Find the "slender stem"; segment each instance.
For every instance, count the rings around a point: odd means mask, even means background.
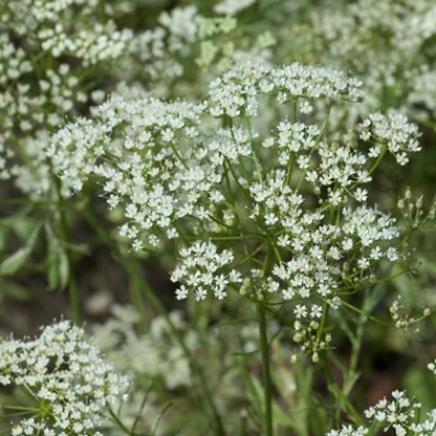
[[[349,303],[345,300],[342,299],[341,301],[344,306],[357,313],[365,316],[369,319],[379,324],[383,325],[387,327],[391,327],[391,324],[375,317],[365,312]]]
[[[291,153],[289,158],[286,175],[286,179],[288,184],[292,183],[291,182],[293,171],[293,167],[295,159],[295,154],[293,153]]]
[[[185,168],[187,168],[187,165],[185,161],[178,151],[174,144],[170,140],[169,144],[172,150],[179,161],[184,167]]]
[[[318,352],[318,348],[321,340],[322,339],[322,335],[329,313],[329,309],[330,307],[327,301],[327,300],[324,302],[322,316],[320,326],[317,333],[316,340],[316,345],[315,352]]]
[[[260,161],[254,142],[254,140],[252,132],[251,124],[249,118],[244,117],[245,122],[246,120],[247,127],[250,137],[250,143],[253,154],[252,156],[254,161],[257,175],[260,183],[262,183],[263,177],[262,164],[261,166]],[[232,131],[232,136],[233,134],[233,123],[231,119]]]
[[[75,278],[72,275],[69,280],[68,289],[68,295],[70,306],[71,313],[71,317],[72,321],[76,324],[80,324],[81,320],[80,311],[80,303],[78,294],[78,290]],[[71,266],[71,261],[70,264]]]
[[[241,185],[241,183],[238,176],[237,175],[229,158],[225,157],[224,158],[224,159],[235,181],[238,185],[243,193],[246,195],[247,193],[247,188]]]
[[[291,120],[294,125],[297,121],[298,117],[298,97],[296,97],[292,99],[292,107]]]
[[[386,153],[387,149],[386,145],[376,160],[371,168],[370,167],[369,173],[370,175],[377,169],[384,157]]]
[[[367,320],[367,315],[362,314],[359,319],[355,337],[352,343],[352,351],[350,360],[350,364],[347,377],[347,381],[352,379],[355,375],[357,367],[359,357],[362,345],[362,341],[363,337],[364,327]],[[347,387],[348,383],[344,383],[344,387],[346,386],[348,391],[344,392],[348,395],[351,388],[351,386]]]
[[[130,436],[134,435],[123,423],[109,405],[107,405],[108,410],[110,415],[113,420],[124,433]]]
[[[80,304],[77,286],[73,271],[73,263],[70,252],[67,247],[66,254],[68,261],[69,268],[68,275],[68,296],[70,305],[71,317],[72,321],[76,324],[79,324],[81,319],[80,312]],[[57,189],[59,208],[59,225],[63,240],[66,245],[71,244],[71,236],[66,214],[63,196],[60,191],[60,187],[59,182],[56,183]]]
[[[146,320],[147,319],[146,314],[143,295],[142,292],[142,284],[140,279],[136,275],[132,275],[128,274],[129,287],[130,295],[130,300],[140,316],[139,327],[141,333],[145,333],[147,329]]]
[[[262,362],[262,370],[264,390],[264,401],[265,405],[264,416],[264,427],[263,431],[265,436],[273,436],[273,427],[272,398],[272,386],[270,372],[270,351],[268,342],[267,331],[266,313],[263,304],[259,303],[257,306],[259,325],[260,343]]]

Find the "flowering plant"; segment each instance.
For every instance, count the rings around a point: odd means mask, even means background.
[[[418,395],[395,388],[371,397],[364,378],[377,361],[365,361],[366,346],[375,355],[379,343],[405,355],[409,338],[414,334],[423,342],[432,338],[431,295],[418,290],[431,286],[434,275],[427,250],[433,239],[436,207],[404,187],[415,180],[407,174],[434,139],[434,98],[427,91],[432,79],[435,8],[425,3],[357,0],[337,13],[305,1],[276,1],[271,9],[263,0],[184,2],[183,6],[153,2],[58,0],[42,1],[14,0],[1,7],[0,84],[4,89],[0,112],[4,125],[0,137],[0,171],[8,197],[2,234],[4,257],[0,265],[0,284],[15,290],[16,299],[29,295],[19,285],[20,275],[34,274],[53,290],[66,290],[73,325],[65,320],[47,327],[32,341],[4,340],[0,368],[0,385],[15,388],[3,395],[14,404],[0,404],[6,412],[13,408],[31,416],[7,425],[12,434],[207,434],[376,435],[379,431],[401,434],[433,434],[436,420],[432,406],[411,399]],[[110,266],[96,281],[101,289],[92,296],[87,294],[91,281],[83,271],[86,257],[97,262],[100,251]],[[128,281],[130,307],[114,304],[126,301],[125,293],[112,292],[116,276]],[[434,355],[421,351],[425,377],[435,372]],[[88,318],[91,346],[79,325]],[[153,17],[150,23],[138,19],[145,10]],[[368,62],[352,55],[369,52]],[[18,241],[22,244],[15,253],[7,253]],[[291,15],[291,30],[281,17]]]

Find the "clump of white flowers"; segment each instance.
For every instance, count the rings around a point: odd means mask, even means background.
[[[344,99],[356,100],[362,98],[362,93],[360,89],[361,83],[356,79],[347,77],[343,72],[322,67],[308,66],[295,63],[281,67],[274,67],[266,63],[251,59],[235,66],[220,77],[211,82],[209,89],[211,104],[210,112],[215,116],[226,115],[234,117],[245,113],[250,116],[257,115],[261,95],[275,93],[277,100],[282,103],[293,98],[300,98],[304,101],[309,102],[314,99],[325,98],[333,101]]]
[[[203,106],[182,102],[167,103],[150,97],[135,99],[114,97],[95,110],[95,120],[82,119],[57,132],[45,154],[51,159],[54,170],[61,177],[64,196],[81,189],[85,180],[92,176],[96,176],[103,181],[103,189],[110,208],[122,206],[128,222],[121,227],[121,234],[131,240],[135,249],[139,251],[147,244],[156,245],[161,231],[168,238],[176,237],[178,232],[174,222],[188,215],[198,216],[200,220],[208,213],[198,203],[203,196],[208,196],[212,186],[220,180],[219,174],[215,174],[214,162],[203,164],[206,152],[190,145],[198,137],[198,122]],[[141,232],[148,232],[148,241],[142,240]],[[122,141],[117,135],[122,132]]]
[[[236,284],[241,282],[241,276],[239,272],[233,269],[229,269],[228,266],[233,260],[233,255],[230,250],[226,250],[219,252],[214,244],[209,242],[196,242],[195,244],[180,251],[182,262],[173,270],[171,277],[171,281],[183,283],[176,291],[176,299],[185,299],[190,294],[194,295],[197,301],[201,301],[205,299],[209,293],[220,300],[226,296],[228,287],[232,284]]]
[[[62,1],[55,0],[47,2],[39,1],[35,2],[24,0],[11,0],[7,5],[1,17],[4,25],[8,26],[12,24],[16,25],[15,31],[29,38],[35,43],[39,45],[44,52],[49,53],[56,58],[66,55],[77,57],[87,65],[91,65],[103,61],[115,59],[122,54],[133,35],[132,30],[126,29],[118,31],[114,23],[108,19],[104,24],[95,20],[97,2],[85,2],[80,0]],[[71,16],[75,18],[75,26],[72,25]],[[32,11],[32,15],[27,14],[30,7]]]
[[[218,3],[215,7],[215,12],[222,14],[233,15],[249,7],[256,2],[254,0],[225,0]]]
[[[95,1],[86,2],[79,0],[60,1],[56,0],[44,1],[12,0],[1,6],[0,13],[0,82],[2,86],[2,95],[0,101],[0,116],[2,120],[2,145],[0,149],[0,161],[7,161],[8,171],[2,171],[2,178],[12,177],[21,190],[33,197],[40,197],[56,190],[56,185],[46,161],[41,138],[45,138],[61,125],[67,116],[83,113],[93,101],[93,96],[106,93],[100,87],[103,81],[113,74],[107,70],[112,62],[125,56],[134,32],[127,28],[118,29],[111,17],[109,9],[102,7]]]
[[[31,340],[20,340],[16,339],[4,340],[0,343],[0,385],[21,388],[28,393],[31,402],[35,402],[35,416],[22,419],[12,427],[12,436],[33,434],[54,435],[103,435],[98,430],[108,415],[108,407],[114,407],[120,402],[128,387],[128,380],[114,371],[113,367],[104,360],[99,351],[85,340],[85,333],[81,328],[73,326],[69,321],[62,321],[42,329],[41,336]]]
[[[357,75],[362,78],[369,96],[359,111],[362,115],[378,110],[385,102],[406,112],[414,118],[431,119],[434,108],[434,80],[431,76],[434,69],[434,58],[427,46],[436,32],[434,3],[423,0],[407,0],[400,3],[389,0],[359,0],[342,4],[340,8],[333,8],[326,4],[312,9],[310,14],[297,16],[295,26],[289,26],[283,36],[287,41],[298,37],[298,32],[307,34],[307,44],[313,49],[312,56],[316,61],[331,64]],[[403,59],[411,59],[406,64]]]
[[[384,398],[374,405],[365,410],[364,414],[368,422],[367,426],[354,427],[350,425],[344,425],[340,430],[330,430],[326,436],[371,435],[379,434],[379,431],[385,432],[392,431],[397,436],[406,436],[410,435],[421,436],[434,436],[436,429],[436,409],[431,410],[427,415],[419,420],[420,414],[421,404],[409,398],[404,391],[394,390],[391,395],[391,400]]]
[[[344,425],[338,430],[332,430],[327,433],[327,436],[374,435],[380,431],[387,432],[391,431],[397,436],[406,436],[410,435],[421,436],[434,436],[436,429],[436,409],[432,409],[423,418],[421,414],[422,404],[407,396],[407,392],[396,390],[391,393],[392,399],[384,398],[379,401],[374,405],[365,410],[364,414],[368,423],[364,426],[354,427],[348,424]],[[434,374],[436,366],[433,362],[427,366]]]
[[[331,334],[320,336],[324,326],[321,320],[328,310],[340,308],[340,293],[358,288],[374,279],[378,266],[400,259],[396,244],[399,231],[393,218],[368,203],[368,191],[362,187],[368,184],[383,155],[383,147],[387,147],[403,165],[407,160],[407,153],[418,151],[418,129],[401,115],[392,114],[371,116],[365,137],[373,142],[371,151],[359,150],[361,130],[352,131],[335,126],[334,132],[329,132],[331,107],[344,101],[351,105],[363,96],[359,82],[338,71],[299,64],[278,67],[251,59],[234,66],[210,83],[208,98],[200,103],[181,101],[168,102],[145,95],[116,95],[95,109],[92,117],[68,124],[54,135],[45,151],[54,171],[62,182],[61,190],[65,196],[79,191],[87,180],[99,181],[110,208],[122,209],[125,221],[119,232],[138,251],[171,243],[179,245],[181,260],[172,273],[172,280],[180,284],[176,292],[177,300],[191,295],[199,302],[211,294],[221,300],[246,277],[249,281],[260,263],[265,265],[255,281],[263,283],[252,287],[266,291],[244,294],[292,307],[296,342],[317,361],[317,350],[326,349],[331,340]],[[277,124],[270,114],[275,110],[281,117]],[[224,250],[220,241],[228,241]]]
[[[385,146],[389,152],[393,154],[397,162],[401,165],[407,164],[409,160],[408,153],[420,151],[421,147],[418,141],[419,134],[417,126],[409,122],[404,115],[395,111],[390,111],[386,116],[379,113],[370,114],[368,118],[361,124],[362,131],[361,138],[367,141],[374,137],[381,142],[370,150],[370,155],[373,157],[379,155],[382,151],[381,147]]]
[[[420,409],[421,405],[412,401],[407,397],[405,392],[396,390],[392,392],[392,399],[390,402],[385,398],[381,400],[373,406],[372,406],[365,411],[365,415],[367,419],[372,419],[377,422],[387,424],[385,431],[392,427],[394,428],[397,434],[406,434],[406,424],[415,417],[416,409]]]
[[[337,430],[332,430],[327,433],[327,436],[363,436],[368,435],[369,431],[366,427],[360,426],[356,428],[350,425],[344,425],[341,429]]]

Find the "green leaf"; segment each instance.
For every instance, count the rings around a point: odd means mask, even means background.
[[[13,254],[5,259],[0,265],[0,276],[8,276],[12,275],[20,269],[26,262],[28,258],[32,252],[39,233],[41,228],[41,223],[38,223],[34,228],[28,239],[26,244],[21,248]]]
[[[278,428],[288,428],[292,427],[293,423],[293,420],[289,414],[285,413],[278,403],[275,401],[273,401],[273,410],[274,422],[274,426]]]
[[[8,281],[0,281],[0,287],[2,294],[12,297],[17,300],[21,301],[25,301],[29,300],[31,295],[27,288],[12,282]]]
[[[311,408],[315,399],[311,395],[312,391],[313,377],[313,368],[297,362],[294,366],[297,388],[296,393],[297,397],[294,404],[292,406],[292,410],[287,411],[292,421],[295,433],[299,436],[307,436],[311,433],[309,429],[311,421]]]
[[[24,265],[31,252],[30,247],[24,246],[6,259],[0,264],[0,276],[7,276],[12,275]]]
[[[245,360],[244,356],[240,356],[239,360],[238,358],[239,364],[240,372],[247,389],[248,396],[250,403],[253,408],[254,412],[254,416],[259,417],[263,416],[264,410],[263,391],[262,387],[260,383],[249,371],[246,366]]]

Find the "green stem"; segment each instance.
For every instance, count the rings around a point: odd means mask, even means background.
[[[292,99],[292,107],[291,120],[294,125],[297,122],[298,118],[298,97],[296,97]]]
[[[369,172],[370,175],[377,169],[384,157],[386,153],[387,149],[386,145],[370,169]]]
[[[324,303],[322,316],[320,326],[317,333],[316,339],[315,352],[318,352],[320,341],[321,343],[322,335],[329,313],[329,309],[330,307],[327,301],[327,299]]]
[[[80,304],[77,284],[73,272],[73,263],[70,252],[67,248],[66,250],[66,254],[68,261],[69,268],[68,275],[68,296],[70,305],[71,317],[72,321],[76,324],[80,324],[81,320],[80,311]],[[59,209],[59,225],[62,238],[67,247],[71,243],[71,236],[66,214],[63,196],[60,191],[60,186],[58,181],[57,185]]]
[[[259,303],[257,306],[259,325],[260,343],[262,362],[262,370],[264,390],[264,427],[263,431],[266,436],[273,436],[273,427],[272,398],[272,386],[270,372],[270,351],[268,342],[267,331],[266,313],[263,304]]]
[[[68,295],[70,306],[71,314],[71,318],[73,322],[77,325],[81,323],[80,307],[80,303],[78,293],[77,285],[75,280],[73,276],[71,275],[68,286]],[[71,261],[70,264],[71,266]]]
[[[349,303],[345,300],[341,299],[342,304],[349,309],[359,314],[359,315],[363,315],[365,316],[372,321],[385,326],[387,327],[391,327],[391,324],[375,317],[365,312]]]
[[[245,122],[246,120],[247,127],[250,137],[250,143],[253,155],[252,155],[255,165],[256,172],[260,183],[262,183],[263,179],[263,174],[262,167],[254,142],[254,137],[253,139],[251,124],[249,118],[244,117]],[[232,133],[233,136],[233,123],[231,119]]]
[[[123,423],[109,405],[107,407],[110,415],[112,419],[124,433],[130,436],[134,435]]]
[[[145,333],[147,329],[146,322],[147,316],[146,318],[146,313],[144,305],[144,301],[142,293],[142,284],[140,279],[135,275],[130,275],[129,273],[128,278],[129,282],[130,300],[140,316],[139,327],[141,333]]]

